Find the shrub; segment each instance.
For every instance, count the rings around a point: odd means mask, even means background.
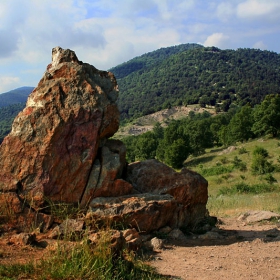
[[[268,151],[262,147],[258,146],[257,145],[253,151],[253,156],[261,155],[262,156],[265,158],[269,157],[268,156]]]
[[[264,181],[265,179],[267,181],[267,183],[272,184],[277,182],[277,181],[273,176],[273,175],[269,173],[270,174],[268,174],[264,177]]]
[[[241,155],[242,154],[248,153],[248,152],[245,147],[242,147],[240,148],[238,153]]]
[[[247,169],[246,163],[242,162],[241,158],[240,160],[237,156],[235,156],[233,162],[233,166],[241,171],[246,171]]]
[[[268,162],[266,158],[261,154],[255,154],[255,155],[253,159],[251,167],[251,171],[253,175],[264,175],[262,174],[270,173],[274,171],[274,167],[271,162]]]
[[[228,159],[226,157],[222,157],[224,158],[221,158],[221,162],[224,164],[227,164],[228,163]]]

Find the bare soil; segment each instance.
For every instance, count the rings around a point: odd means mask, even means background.
[[[183,241],[168,241],[164,249],[154,253],[149,264],[154,267],[161,274],[166,276],[170,279],[235,279],[280,279],[280,225],[274,222],[261,222],[253,224],[246,224],[233,218],[223,218],[216,232],[223,238],[198,238],[190,235]],[[38,246],[22,245],[13,244],[9,242],[9,235],[3,234],[0,238],[0,264],[25,263],[31,260],[39,260],[44,257],[48,256],[50,252],[51,242],[56,242],[51,240],[48,247],[44,248],[44,236],[37,235]]]
[[[280,279],[280,225],[275,223],[263,222],[250,225],[232,218],[227,218],[222,220],[223,224],[219,225],[220,232],[228,237],[222,240],[216,239],[195,239],[189,238],[185,241],[169,243],[166,249],[162,250],[156,254],[150,264],[160,273],[168,276],[172,279],[213,279],[217,280],[222,279],[247,279]]]
[[[154,126],[158,121],[163,127],[167,127],[167,122],[173,120],[178,120],[187,117],[192,110],[196,113],[202,113],[206,111],[211,114],[215,114],[214,108],[202,108],[198,105],[191,105],[187,107],[183,106],[176,106],[169,109],[166,109],[135,119],[132,124],[128,125],[124,127],[120,127],[118,131],[114,137],[119,138],[125,137],[131,135],[139,135],[152,130]]]

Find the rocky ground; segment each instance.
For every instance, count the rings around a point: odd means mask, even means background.
[[[202,235],[188,235],[184,238],[179,240],[165,240],[164,248],[158,249],[151,255],[149,264],[157,269],[159,273],[170,277],[170,279],[268,279],[280,279],[280,225],[277,219],[272,222],[265,221],[254,223],[249,223],[233,218],[225,218],[220,220],[220,223],[217,228]],[[33,260],[38,260],[48,255],[55,247],[55,240],[45,240],[45,235],[36,235],[37,246],[17,244],[16,242],[11,242],[10,235],[3,234],[0,239],[0,264],[23,263]]]

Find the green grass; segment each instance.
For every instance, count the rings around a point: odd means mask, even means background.
[[[209,198],[207,206],[211,215],[225,216],[238,215],[244,211],[253,210],[268,210],[280,213],[280,156],[280,143],[278,139],[260,139],[236,145],[236,149],[229,153],[225,154],[222,153],[222,148],[213,149],[198,157],[189,159],[185,162],[185,166],[203,175],[208,181],[209,185],[208,190],[209,194]],[[275,167],[273,172],[261,175],[253,175],[251,169],[253,158],[253,152],[256,147],[260,147],[267,150],[269,154],[267,160]]]
[[[102,280],[121,279],[162,279],[164,278],[154,272],[152,268],[147,265],[133,254],[124,250],[120,255],[113,254],[110,248],[109,240],[105,234],[97,246],[92,247],[91,245],[86,242],[76,244],[69,248],[69,243],[65,247],[62,242],[56,252],[50,256],[43,259],[36,263],[4,265],[0,265],[0,279],[36,279],[41,280],[58,279],[62,280],[81,279],[98,279]]]

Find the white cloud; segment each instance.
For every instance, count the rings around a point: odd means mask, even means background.
[[[256,42],[253,46],[253,48],[258,49],[264,50],[268,49],[267,45],[262,41],[260,41]]]
[[[208,36],[204,43],[202,44],[205,46],[213,46],[218,47],[224,49],[224,48],[228,48],[230,44],[229,41],[229,36],[225,35],[222,33],[213,33],[212,35]]]
[[[17,77],[2,76],[1,78],[0,76],[0,93],[2,93],[6,92],[10,90],[21,86],[20,83],[20,79]]]
[[[195,0],[98,0],[9,0],[0,2],[0,77],[17,77],[27,85],[36,85],[51,60],[51,52],[52,48],[59,45],[63,48],[69,48],[75,51],[79,59],[105,70],[144,53],[164,47],[185,43],[202,42],[206,45],[212,45],[222,48],[231,48],[257,46],[261,46],[261,41],[271,49],[280,51],[278,42],[280,28],[278,24],[270,24],[280,20],[279,8],[280,0],[213,0],[209,1]],[[263,27],[263,22],[267,23]]]
[[[235,12],[235,8],[233,7],[232,3],[227,2],[223,2],[219,4],[218,4],[216,12],[217,12],[217,16],[221,21],[226,22],[232,19],[232,15],[233,16]]]
[[[237,8],[237,16],[244,19],[250,19],[252,20],[261,18],[267,21],[276,20],[274,19],[279,20],[280,14],[280,4],[279,0],[271,0],[267,1],[261,0],[248,0],[244,2],[239,4]]]

